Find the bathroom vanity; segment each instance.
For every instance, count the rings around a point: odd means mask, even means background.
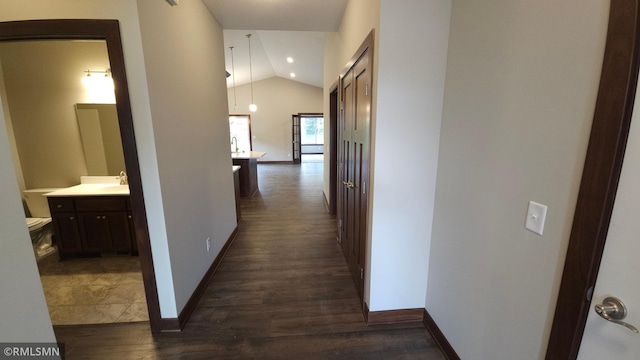
[[[259,158],[265,155],[266,152],[251,151],[249,152],[233,152],[232,154],[233,165],[237,165],[241,166],[239,173],[240,197],[252,197],[258,190],[257,160]]]
[[[132,218],[128,185],[106,184],[82,184],[45,194],[48,200],[60,259],[76,256],[91,255],[106,252],[116,252],[137,254],[137,248]]]

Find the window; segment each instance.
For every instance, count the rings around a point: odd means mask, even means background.
[[[302,145],[320,145],[324,144],[324,117],[307,117],[302,114],[301,121],[302,137],[301,141]]]
[[[229,115],[230,138],[231,152],[250,152],[252,148],[250,119],[250,115]]]

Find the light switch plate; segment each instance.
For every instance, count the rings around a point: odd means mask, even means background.
[[[546,218],[547,206],[531,201],[530,200],[528,209],[525,227],[529,230],[539,235],[543,235],[544,226]]]

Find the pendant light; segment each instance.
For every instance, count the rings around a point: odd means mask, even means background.
[[[251,104],[249,105],[249,109],[252,113],[257,111],[257,106],[254,102],[253,95],[253,89],[252,68],[251,47],[251,42],[250,40],[252,35],[251,34],[247,34],[246,36],[248,40],[249,50],[249,55],[250,75],[250,79],[251,99]]]
[[[234,102],[234,112],[237,108],[236,87],[235,81],[235,77],[234,58],[233,51],[234,47],[232,46],[230,46],[231,57],[232,69],[232,82],[233,86]]]

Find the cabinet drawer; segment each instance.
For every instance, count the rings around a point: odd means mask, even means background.
[[[127,209],[126,197],[84,197],[80,198],[75,198],[75,207],[76,211],[126,211]]]
[[[66,212],[71,212],[75,211],[73,198],[51,197],[49,197],[48,200],[50,211],[51,213]]]

